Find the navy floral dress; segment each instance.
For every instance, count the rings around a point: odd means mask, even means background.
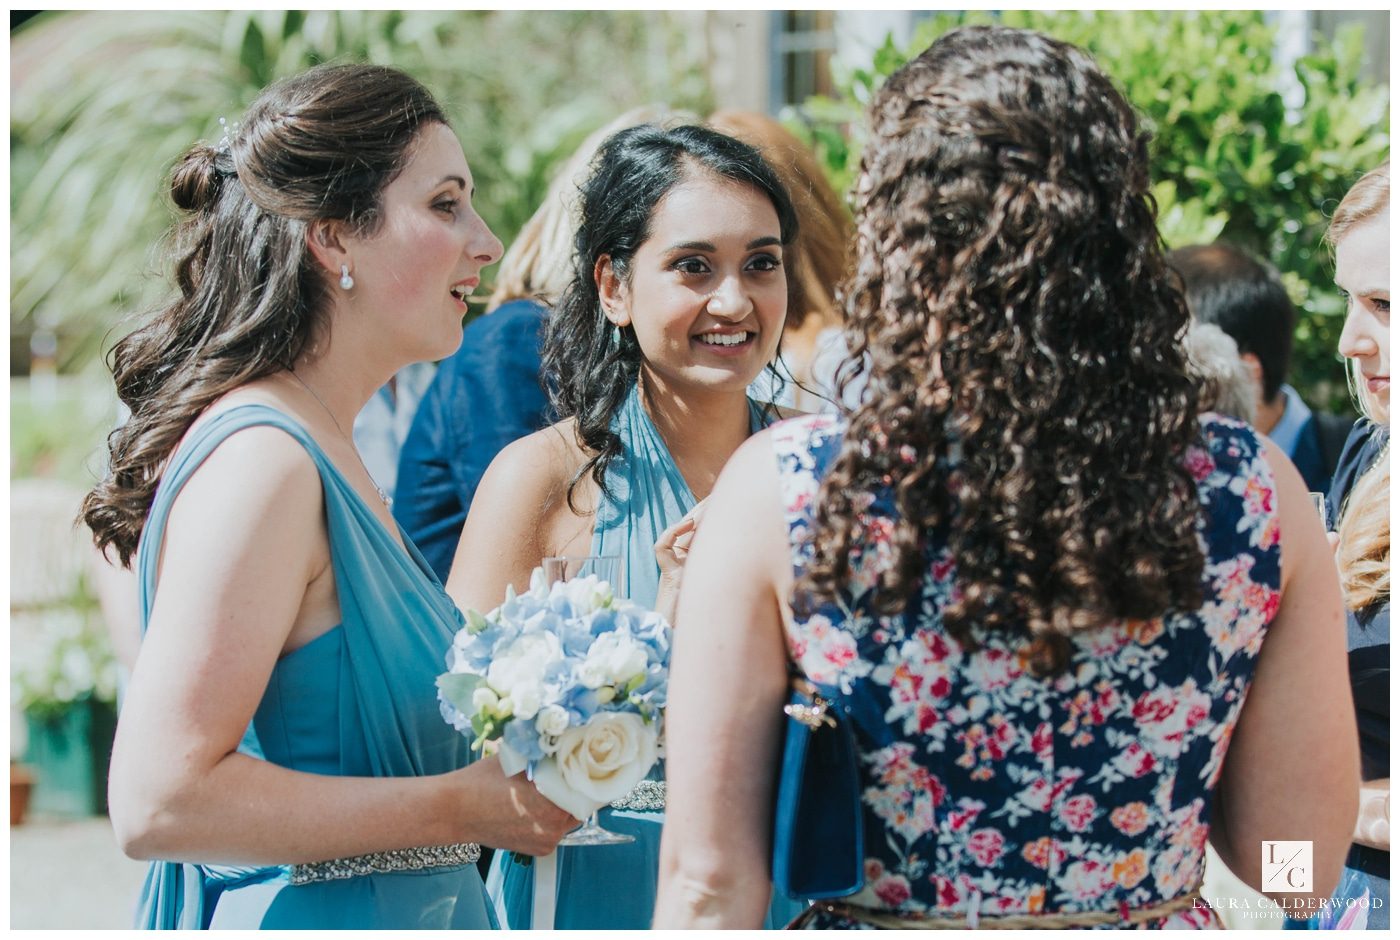
[[[996,633],[979,636],[980,650],[966,650],[943,629],[940,613],[954,590],[955,564],[944,546],[933,544],[920,600],[895,617],[875,612],[868,593],[888,560],[894,512],[888,494],[877,494],[861,515],[870,537],[852,559],[852,576],[841,599],[792,624],[787,633],[789,655],[799,671],[815,682],[841,686],[854,710],[863,788],[865,887],[846,901],[866,908],[967,919],[1052,912],[1122,912],[1174,899],[1198,886],[1203,868],[1213,793],[1268,625],[1279,606],[1279,532],[1272,477],[1255,434],[1240,422],[1203,416],[1200,443],[1186,455],[1203,507],[1199,532],[1206,550],[1204,606],[1151,621],[1125,622],[1075,634],[1070,669],[1051,681],[1025,671],[1018,638]],[[773,426],[795,569],[806,563],[812,504],[824,472],[838,452],[844,425],[832,416],[805,416]],[[1217,927],[1215,913],[1200,905],[1152,922],[1153,927]],[[811,917],[805,926],[821,928],[860,926],[828,912]]]

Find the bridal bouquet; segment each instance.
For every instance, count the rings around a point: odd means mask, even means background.
[[[547,585],[542,569],[534,570],[529,591],[518,596],[509,588],[504,604],[486,615],[467,610],[467,625],[457,633],[447,658],[448,671],[437,679],[442,716],[480,749],[486,741],[499,741],[499,758],[508,777],[524,770],[544,796],[579,819],[624,796],[646,776],[660,754],[660,732],[671,640],[669,626],[661,615],[614,595],[610,585],[593,575]]]

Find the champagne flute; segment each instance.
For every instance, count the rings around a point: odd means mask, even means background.
[[[589,575],[594,575],[616,588],[617,573],[620,565],[620,557],[616,555],[601,556],[591,555],[587,556],[552,556],[544,558],[542,563],[546,583],[551,585],[555,583]],[[631,843],[635,841],[634,836],[605,830],[599,822],[597,809],[583,825],[564,836],[558,844],[562,846],[590,846]]]
[[[582,577],[593,575],[613,586],[617,593],[617,575],[620,564],[620,555],[587,555],[585,556],[552,556],[544,558],[542,563],[545,580],[547,585]]]

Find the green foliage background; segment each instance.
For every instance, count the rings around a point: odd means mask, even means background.
[[[1364,83],[1360,77],[1363,38],[1359,26],[1341,31],[1333,43],[1322,40],[1292,68],[1302,103],[1291,109],[1280,92],[1286,78],[1276,56],[1276,30],[1260,11],[1204,12],[1007,12],[994,16],[983,11],[936,15],[920,24],[910,44],[901,48],[888,39],[869,65],[836,76],[840,100],[811,98],[790,120],[820,151],[834,183],[845,192],[854,178],[865,138],[863,110],[886,77],[948,30],[960,25],[993,22],[1037,30],[1088,49],[1143,115],[1154,136],[1154,187],[1164,239],[1171,248],[1223,238],[1271,261],[1281,272],[1300,313],[1291,380],[1312,404],[1338,410],[1349,409],[1344,376],[1335,351],[1345,313],[1332,279],[1332,262],[1321,239],[1331,211],[1356,179],[1389,156],[1389,88]]]
[[[157,243],[174,216],[164,192],[169,167],[196,140],[218,138],[220,115],[234,122],[263,85],[322,61],[371,61],[403,67],[435,92],[452,118],[474,172],[480,213],[507,244],[542,199],[554,169],[591,131],[630,107],[656,101],[706,112],[710,105],[700,32],[681,14],[629,12],[423,11],[170,11],[149,13],[49,12],[27,22],[11,34],[11,353],[23,364],[35,329],[56,333],[58,371],[100,373],[102,352],[166,289]]]
[[[11,170],[11,373],[26,366],[29,337],[37,330],[56,333],[59,372],[101,375],[101,351],[166,289],[157,240],[172,218],[162,185],[172,161],[196,139],[217,137],[219,115],[234,120],[264,84],[320,61],[354,59],[390,63],[410,70],[438,94],[453,118],[477,177],[479,209],[507,244],[536,206],[554,169],[592,129],[635,104],[662,102],[704,113],[710,109],[703,32],[686,14],[628,12],[424,11],[197,11],[148,13],[48,12],[12,31]],[[1261,12],[1135,12],[1005,12],[999,21],[1044,31],[1089,48],[1139,108],[1155,133],[1155,187],[1164,235],[1172,247],[1224,237],[1269,258],[1283,273],[1300,311],[1293,380],[1313,403],[1343,408],[1346,394],[1334,351],[1343,313],[1321,237],[1328,213],[1356,177],[1388,155],[1388,88],[1367,85],[1359,77],[1362,37],[1357,29],[1319,47],[1292,68],[1302,103],[1291,109],[1284,102],[1273,29]],[[840,100],[813,99],[800,110],[800,124],[821,151],[837,187],[848,188],[864,138],[861,111],[887,75],[953,25],[993,20],[991,13],[938,14],[924,21],[907,47],[887,41],[868,66],[837,75]]]

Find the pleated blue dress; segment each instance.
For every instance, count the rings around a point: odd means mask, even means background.
[[[620,594],[648,608],[655,606],[661,576],[653,548],[663,532],[682,518],[698,503],[633,388],[611,425],[623,443],[623,453],[609,464],[605,477],[607,493],[601,496],[595,519],[591,553],[598,555],[621,556]],[[663,811],[604,809],[598,814],[602,828],[634,836],[635,842],[619,845],[563,847],[558,848],[555,929],[649,929],[656,901]],[[531,929],[534,865],[521,865],[506,852],[497,852],[488,875],[487,888],[500,923],[510,929]],[[807,903],[776,895],[770,906],[765,928],[780,929],[806,909]],[[769,422],[760,405],[750,399],[751,431],[761,430]],[[664,767],[658,762],[648,779],[664,780]]]
[[[401,548],[303,427],[283,413],[264,405],[243,405],[218,414],[190,434],[171,459],[157,491],[138,552],[142,630],[146,627],[156,589],[156,570],[164,530],[172,504],[186,481],[220,443],[242,429],[262,425],[280,428],[301,443],[313,459],[322,479],[332,564],[342,617],[341,624],[278,660],[239,751],[288,768],[317,774],[384,777],[438,774],[463,767],[470,761],[469,743],[441,718],[434,683],[462,617],[409,539]],[[229,867],[171,861],[152,862],[140,899],[135,926],[148,929],[427,928],[481,929],[496,927],[476,865],[465,862],[414,871],[369,874],[293,886],[290,866]]]

